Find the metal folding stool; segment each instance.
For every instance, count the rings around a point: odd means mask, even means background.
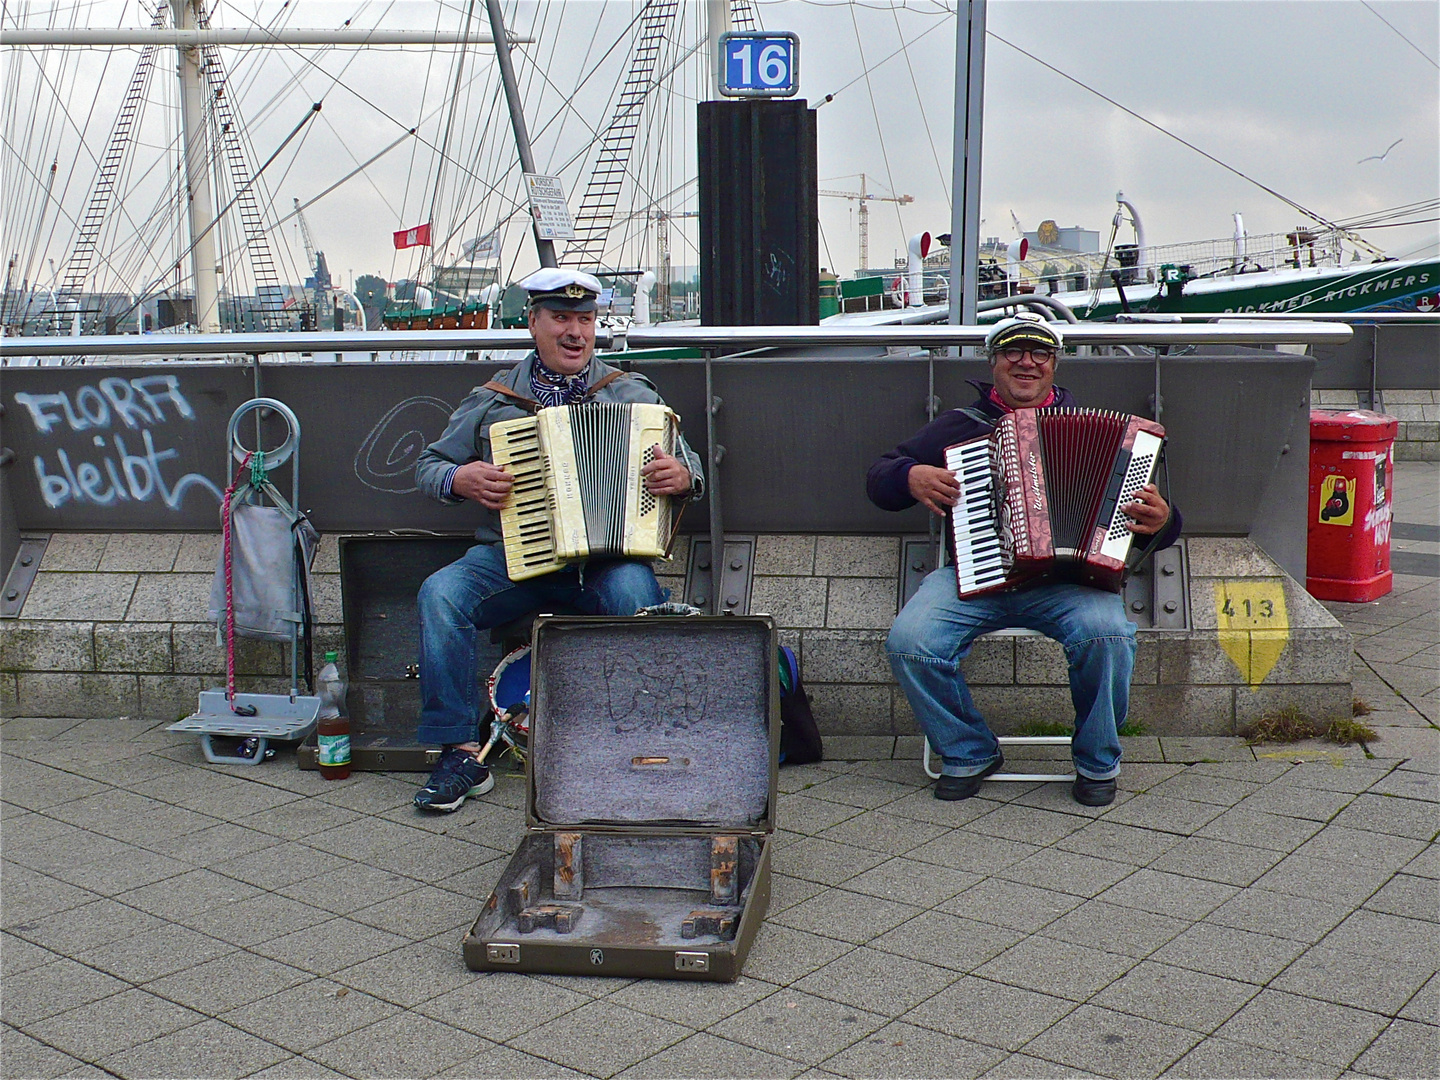
[[[1071,781],[1075,780],[1075,773],[1033,773],[997,772],[986,777],[986,781],[1025,781],[1030,782]],[[1026,745],[1071,746],[1073,737],[1069,735],[1051,736],[997,736],[997,741],[1001,746]],[[940,769],[933,763],[934,753],[927,736],[924,742],[922,764],[925,772],[931,779],[938,779],[941,774]],[[1017,637],[1043,636],[1038,631],[1022,628],[1014,628],[994,632],[996,636]]]

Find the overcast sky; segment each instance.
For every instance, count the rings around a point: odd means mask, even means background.
[[[1338,220],[1440,196],[1440,6],[1430,0],[1301,2],[1289,0],[989,0],[982,191],[983,234],[1013,239],[1012,212],[1027,231],[1046,218],[1108,234],[1118,189],[1140,208],[1151,244],[1231,236],[1233,211],[1242,211],[1249,233],[1284,232],[1305,220],[1294,208],[1010,47],[1019,47],[1316,213]],[[954,1],[778,0],[759,4],[762,25],[801,36],[801,95],[818,107],[819,171],[823,188],[855,190],[864,171],[870,190],[915,196],[912,205],[871,204],[870,263],[887,265],[914,231],[949,232],[955,43]],[[425,115],[432,141],[439,141],[449,54],[394,50],[320,57],[313,66],[288,55],[259,66],[229,52],[256,159],[278,146],[312,101],[324,97],[323,116],[266,171],[279,216],[296,196],[308,201]],[[619,32],[641,4],[572,0],[560,14],[506,2],[514,26],[530,28],[537,41],[516,58],[522,81],[556,87],[527,105],[541,170],[556,169],[581,151],[585,110],[600,124],[625,50],[562,111],[574,73],[596,63],[602,35]],[[433,156],[423,146],[406,144],[306,212],[337,278],[374,271],[393,280],[414,270],[415,256],[392,251],[391,231],[427,220],[432,200]],[[289,26],[454,26],[464,4],[296,1]],[[99,150],[134,62],[133,54],[116,56],[103,84],[93,72],[66,84],[60,96]],[[478,78],[456,109],[456,125],[485,128],[496,151],[514,154],[503,114],[490,111],[493,61],[486,52],[470,62]],[[854,202],[821,198],[822,264],[848,274],[858,263]],[[1393,255],[1434,254],[1439,246],[1434,221],[1366,234]],[[138,3],[81,4],[82,25],[140,25]],[[219,7],[215,24],[239,26],[271,17],[278,4],[231,0]],[[503,272],[518,276],[536,264],[523,227],[515,227]],[[91,173],[76,168],[63,197],[73,216],[82,205]],[[670,171],[693,170],[694,148],[678,139],[666,148]],[[31,246],[24,223],[4,221],[6,252]],[[67,237],[58,231],[38,246],[62,262]],[[52,5],[32,2],[26,25],[44,25]],[[16,141],[22,111],[7,105],[7,140]],[[475,223],[496,220],[503,202],[493,196]],[[467,197],[453,174],[439,202]],[[301,258],[293,224],[278,230],[283,242]],[[694,262],[683,237],[676,235],[674,262]],[[682,0],[691,26],[698,23],[703,2]],[[668,209],[694,209],[693,186]],[[280,93],[290,71],[301,85],[292,95]],[[694,102],[680,99],[675,112],[693,118]],[[1359,162],[1400,140],[1384,160]],[[75,8],[56,4],[61,22]],[[676,224],[694,238],[694,222]]]

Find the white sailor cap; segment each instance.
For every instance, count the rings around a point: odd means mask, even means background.
[[[557,310],[584,312],[595,311],[602,285],[594,276],[570,268],[542,268],[519,283],[529,294],[530,307],[545,307]]]
[[[1057,350],[1063,348],[1063,333],[1058,324],[1050,323],[1036,312],[1024,311],[1015,316],[999,321],[987,334],[985,342],[987,351],[992,354],[1002,348],[1023,342],[1044,345]]]

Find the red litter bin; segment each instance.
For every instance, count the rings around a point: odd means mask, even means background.
[[[1310,424],[1310,467],[1306,589],[1316,599],[1355,602],[1370,601],[1391,592],[1390,545],[1392,510],[1390,493],[1394,459],[1393,445],[1399,422],[1393,417],[1367,410],[1335,411],[1312,410]]]

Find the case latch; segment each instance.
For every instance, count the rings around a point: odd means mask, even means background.
[[[697,951],[676,951],[675,956],[675,967],[676,971],[701,973],[708,972],[709,953]]]
[[[488,962],[496,963],[519,964],[521,945],[510,943],[487,943],[486,953]]]

